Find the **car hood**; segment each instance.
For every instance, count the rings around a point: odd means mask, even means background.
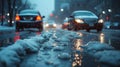
[[[91,24],[96,23],[97,23],[98,17],[96,16],[76,16],[75,19],[81,19],[85,21],[85,23]]]
[[[88,19],[98,19],[98,17],[96,16],[76,16],[73,18],[78,19],[85,19],[83,20]]]

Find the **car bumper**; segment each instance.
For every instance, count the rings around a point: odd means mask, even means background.
[[[103,23],[96,23],[91,25],[89,24],[84,23],[82,24],[75,24],[74,27],[76,27],[78,29],[99,29],[103,28]]]
[[[45,26],[45,28],[56,28],[56,26],[50,25],[49,26]]]
[[[16,26],[18,27],[29,28],[34,28],[38,27],[38,28],[43,25],[43,22],[41,21],[36,22],[38,21],[35,22],[25,22],[21,21],[23,22],[16,22]]]

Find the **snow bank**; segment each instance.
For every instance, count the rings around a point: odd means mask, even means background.
[[[0,52],[0,67],[17,67],[20,62],[20,57],[17,53],[17,52],[13,50],[6,49]]]
[[[50,39],[49,37],[49,41],[45,42],[41,47],[38,54],[38,58],[37,59],[39,63],[35,65],[37,66],[40,67],[38,66],[50,67],[70,67],[71,66],[71,62],[69,62],[71,58],[71,53],[70,52],[71,48],[68,47],[72,46],[69,44],[73,42],[71,41],[76,38],[81,38],[74,32],[67,31],[61,30],[56,31],[58,32],[53,32],[53,35]],[[65,63],[65,66],[64,65]]]
[[[27,54],[32,53],[38,52],[37,61],[41,62],[35,65],[41,66],[42,65],[47,67],[47,65],[53,65],[51,66],[56,67],[60,66],[61,63],[64,63],[60,61],[64,60],[62,61],[67,60],[69,60],[71,57],[70,52],[71,48],[67,48],[67,49],[65,48],[71,46],[67,44],[72,43],[71,41],[76,38],[81,38],[74,32],[67,31],[61,30],[60,30],[56,32],[56,35],[55,32],[42,32],[41,34],[36,36],[29,39],[19,40],[17,41],[12,45],[8,47],[7,47],[1,51],[0,52],[0,67],[18,67],[21,62]],[[30,62],[25,62],[28,64],[31,62],[29,61]],[[30,65],[26,66],[29,67],[29,66]],[[65,67],[70,67],[68,66],[67,66]],[[63,67],[62,65],[61,67]]]
[[[105,44],[95,41],[90,41],[92,42],[88,42],[85,46],[81,46],[84,50],[85,52],[94,57],[98,60],[98,62],[104,63],[111,66],[118,66],[119,67],[120,65],[120,51],[115,50],[113,47],[107,44]]]
[[[84,51],[88,53],[89,53],[89,54],[94,56],[94,52],[95,53],[99,51],[110,50],[112,50],[115,49],[111,46],[110,45],[101,43],[97,41],[93,41],[89,42],[85,45],[80,47],[84,48]]]
[[[1,26],[0,27],[0,31],[12,31],[16,28],[13,27]]]
[[[58,55],[58,58],[64,60],[69,60],[71,57],[72,56],[68,53],[62,53]]]
[[[49,32],[41,34],[41,36],[37,36],[30,39],[19,40],[12,45],[7,47],[1,51],[0,52],[0,67],[15,67],[19,66],[20,63],[24,56],[30,53],[38,52],[40,47],[41,47],[44,42],[48,41],[52,34]]]
[[[56,33],[56,36],[58,36],[56,40],[58,42],[69,42],[77,38],[82,38],[75,32],[68,31],[62,30],[58,30],[60,31]]]
[[[99,60],[99,62],[105,63],[111,66],[115,66],[120,67],[120,51],[114,50],[111,50],[107,51],[103,51],[95,53],[95,57]]]

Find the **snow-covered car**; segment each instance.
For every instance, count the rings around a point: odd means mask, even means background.
[[[116,15],[112,18],[112,20],[110,28],[115,29],[120,29],[120,14],[118,14]]]
[[[41,16],[40,12],[36,10],[28,9],[24,10],[23,9],[20,13],[16,14],[15,20],[16,24],[16,31],[20,31],[20,29],[24,30],[24,28],[38,28],[40,32],[41,31],[43,30],[43,20],[44,16]]]
[[[84,10],[77,10],[79,11],[74,11],[70,17],[71,18],[69,28],[71,30],[83,30],[84,29],[88,31],[88,32],[92,29],[96,29],[98,32],[102,30],[103,26],[103,20],[98,18],[93,12]]]
[[[45,24],[45,28],[56,28],[57,26],[58,25],[54,22],[56,21],[50,20],[48,20]]]

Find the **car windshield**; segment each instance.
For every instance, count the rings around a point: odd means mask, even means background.
[[[21,14],[30,13],[34,14],[38,14],[38,11],[32,10],[24,10],[19,13]]]
[[[80,16],[78,15],[83,16],[94,16],[94,14],[90,12],[76,12],[72,15],[75,16]]]

